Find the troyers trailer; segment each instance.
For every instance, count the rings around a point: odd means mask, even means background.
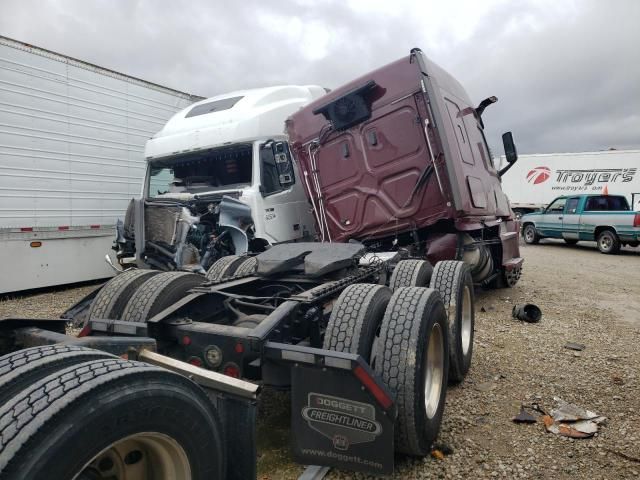
[[[560,195],[604,194],[625,195],[632,210],[640,211],[640,150],[608,150],[606,151],[520,155],[518,162],[502,179],[503,188],[511,203],[513,210],[519,214],[529,213],[543,208]],[[506,165],[506,161],[502,156],[498,161]]]

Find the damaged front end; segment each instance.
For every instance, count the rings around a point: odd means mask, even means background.
[[[114,248],[120,266],[124,268],[132,267],[149,268],[167,271],[176,270],[204,273],[217,259],[229,255],[246,253],[252,234],[253,222],[249,206],[237,200],[238,191],[225,194],[185,195],[178,198],[150,198],[130,201],[124,221],[118,220]]]

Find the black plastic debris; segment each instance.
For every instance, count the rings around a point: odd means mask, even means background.
[[[525,304],[521,305],[516,305],[513,307],[512,314],[513,317],[520,320],[531,323],[536,323],[541,320],[542,314],[540,308],[533,304]]]
[[[520,411],[516,416],[511,419],[515,423],[536,423],[537,419],[532,415],[528,412],[526,411],[524,406],[521,406]]]

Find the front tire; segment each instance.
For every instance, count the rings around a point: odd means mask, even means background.
[[[620,241],[617,235],[614,231],[610,230],[604,230],[597,236],[597,245],[600,252],[604,254],[616,254],[620,252],[621,246]]]
[[[34,479],[99,479],[103,478],[149,480],[225,478],[225,460],[220,421],[205,393],[193,382],[169,371],[139,362],[110,359],[91,361],[60,370],[26,388],[0,409],[0,468],[3,480]]]
[[[523,237],[526,244],[539,244],[540,237],[537,232],[533,224],[528,224],[524,226],[523,233]]]

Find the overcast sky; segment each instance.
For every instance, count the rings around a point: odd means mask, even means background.
[[[415,45],[459,79],[475,103],[492,94],[500,99],[484,113],[488,140],[496,154],[501,154],[500,133],[513,130],[520,153],[535,153],[640,148],[640,0],[539,0],[535,1],[499,0],[352,0],[348,1],[312,0],[239,0],[232,2],[205,0],[0,0],[0,34],[193,94],[208,96],[243,88],[291,83],[316,84],[332,88],[407,54]]]

